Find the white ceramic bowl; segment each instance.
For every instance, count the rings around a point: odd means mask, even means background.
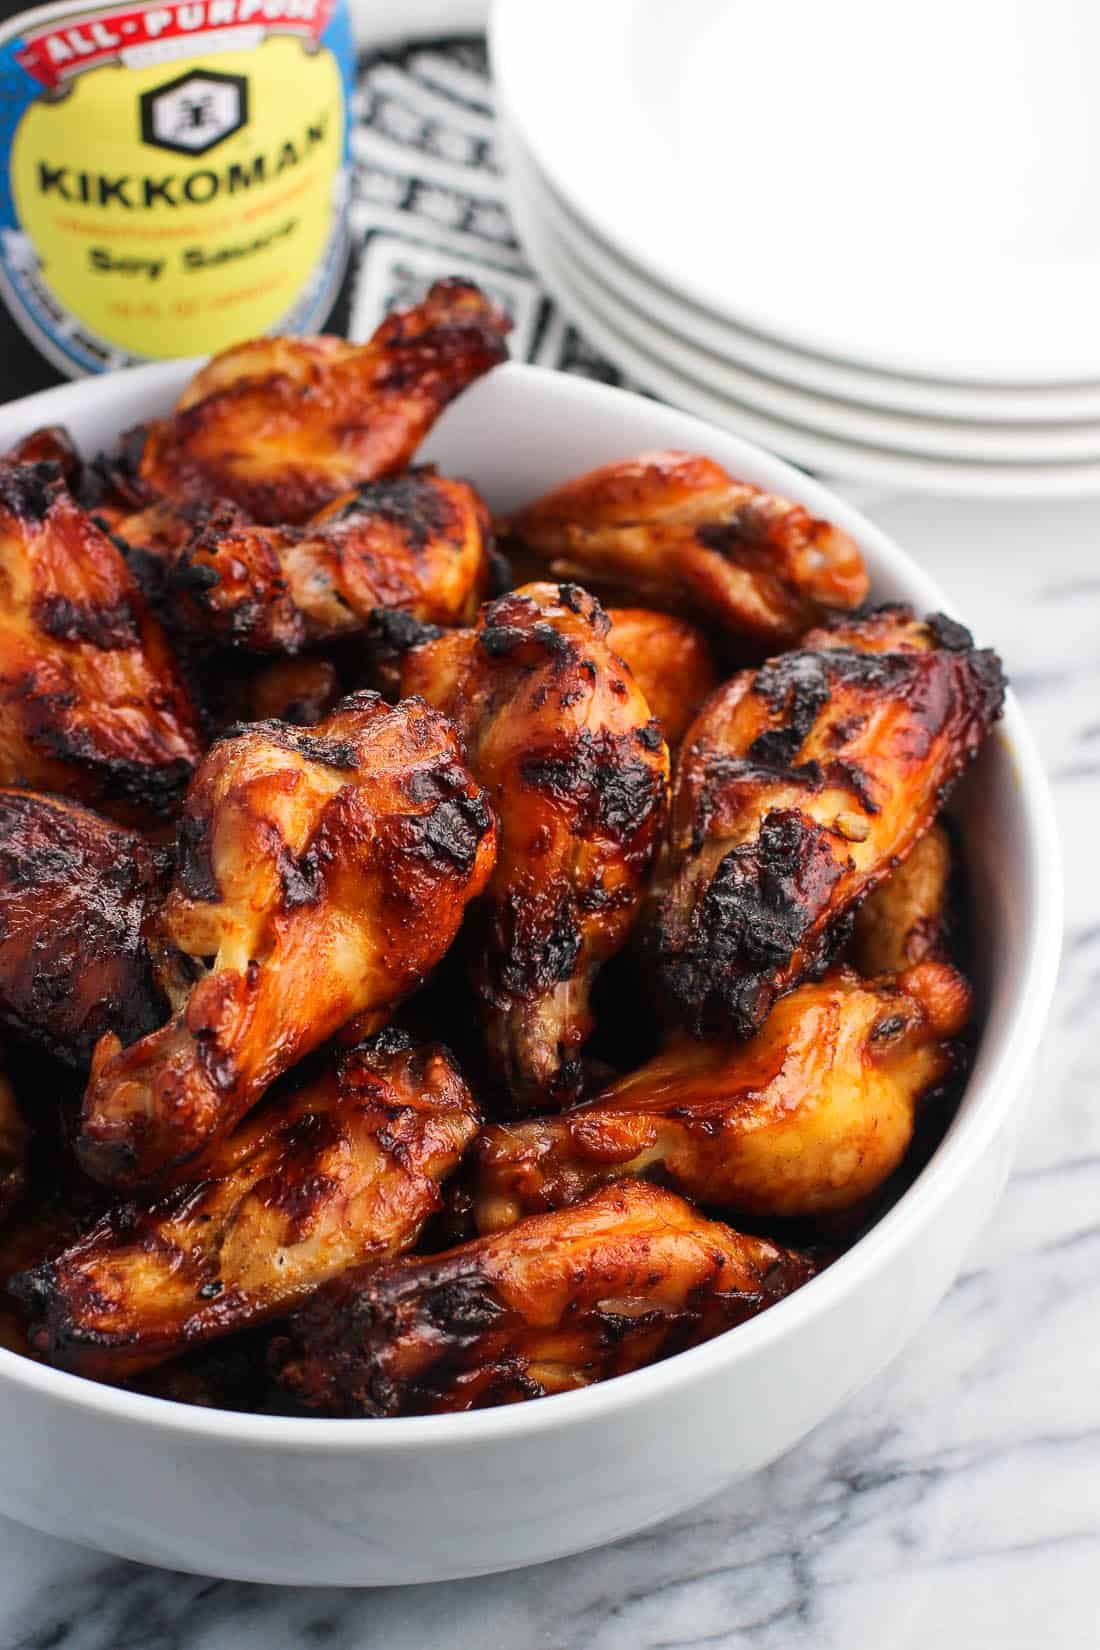
[[[527,1564],[613,1540],[667,1517],[776,1459],[883,1367],[921,1326],[950,1283],[1003,1185],[1056,972],[1061,932],[1059,853],[1049,796],[1030,736],[1010,696],[1003,722],[956,801],[980,917],[976,927],[984,1024],[977,1059],[956,1120],[919,1179],[866,1237],[822,1275],[762,1316],[698,1348],[601,1386],[472,1415],[372,1421],[273,1418],[200,1410],[104,1387],[0,1351],[0,1511],[44,1530],[136,1559],[221,1576],[281,1583],[384,1584],[464,1576]],[[739,476],[796,499],[853,533],[867,559],[876,598],[905,598],[924,611],[947,605],[925,573],[857,512],[798,472],[731,435],[641,397],[536,368],[509,364],[474,387],[444,416],[423,454],[478,482],[494,507],[507,509],[580,470],[653,446],[705,451]],[[111,442],[118,431],[167,407],[191,370],[176,362],[79,383],[0,409],[0,450],[36,424],[64,422],[87,451]]]

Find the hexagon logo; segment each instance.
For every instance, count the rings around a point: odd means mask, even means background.
[[[203,69],[188,72],[141,95],[140,106],[142,139],[145,143],[178,153],[201,156],[248,123],[248,84],[245,77]]]

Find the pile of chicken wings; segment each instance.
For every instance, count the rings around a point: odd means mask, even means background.
[[[1002,709],[1002,669],[949,617],[868,605],[862,557],[845,532],[689,453],[651,452],[591,471],[495,524],[473,484],[412,463],[419,442],[448,401],[506,357],[507,321],[476,288],[452,279],[385,321],[369,341],[262,339],[227,351],[199,372],[172,413],[86,461],[61,429],[32,430],[0,467],[0,1341],[79,1375],[189,1402],[276,1412],[374,1416],[466,1410],[580,1387],[666,1357],[748,1319],[806,1282],[876,1217],[941,1132],[965,1065],[970,1008],[959,857],[941,810]]]

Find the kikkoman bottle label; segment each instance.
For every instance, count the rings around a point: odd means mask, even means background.
[[[144,360],[208,352],[265,332],[316,330],[330,310],[346,262],[347,118],[354,55],[344,0],[184,0],[91,9],[64,1],[19,14],[0,29],[0,288],[17,321],[43,355],[69,376]]]

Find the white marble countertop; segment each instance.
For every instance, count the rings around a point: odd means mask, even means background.
[[[1042,746],[1058,803],[1066,850],[1068,924],[1062,978],[1015,1172],[1000,1207],[951,1294],[904,1357],[773,1469],[671,1523],[614,1547],[510,1575],[420,1588],[371,1591],[266,1589],[150,1570],[45,1538],[0,1520],[0,1650],[374,1650],[827,1650],[1089,1650],[1100,1641],[1100,1129],[1097,999],[1100,971],[1100,504],[982,505],[863,493],[859,501],[939,578],[982,639],[1000,647]]]

